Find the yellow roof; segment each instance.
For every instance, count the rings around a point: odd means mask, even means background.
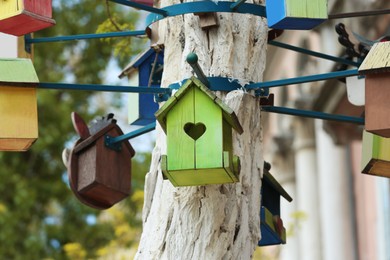
[[[359,72],[362,74],[365,74],[373,72],[383,72],[390,71],[390,42],[379,42],[375,44],[374,44],[368,54],[359,68]]]

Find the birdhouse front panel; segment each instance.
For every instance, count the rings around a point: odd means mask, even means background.
[[[165,176],[176,186],[185,186],[215,184],[230,183],[238,181],[237,175],[239,162],[238,157],[233,156],[232,151],[232,125],[225,119],[226,115],[215,95],[210,92],[198,79],[192,79],[187,81],[184,85],[156,114],[157,118],[162,125],[167,135],[167,155],[162,156],[162,168]]]
[[[390,116],[389,118],[390,110],[389,104],[390,96],[390,78],[389,74],[385,73],[377,73],[373,74],[367,74],[366,77],[365,110],[365,127],[366,131],[370,132],[377,135],[388,138],[390,137]]]
[[[5,151],[25,151],[33,144],[38,137],[38,120],[36,86],[39,82],[31,60],[27,59],[0,59],[0,119],[2,123],[0,129],[0,150]]]
[[[273,0],[271,1],[267,1],[266,6],[268,25],[269,27],[277,29],[287,29],[308,30],[313,28],[326,20],[328,16],[327,11],[327,0]]]
[[[362,154],[362,173],[373,175],[386,177],[390,178],[390,138],[384,138],[380,136],[363,131]]]
[[[37,31],[51,26],[55,24],[55,22],[52,18],[52,0],[4,0],[0,2],[0,32],[1,32],[17,36],[19,36]]]
[[[34,88],[26,88],[8,87],[0,86],[0,120],[2,123],[0,129],[0,150],[5,151],[25,151],[35,142],[38,137],[38,120],[36,89]]]

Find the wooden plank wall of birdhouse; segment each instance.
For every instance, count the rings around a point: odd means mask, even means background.
[[[214,103],[209,97],[198,88],[194,88],[195,100],[194,99],[195,109],[195,119],[194,123],[202,123],[206,126],[206,130],[202,136],[196,141],[195,147],[196,169],[203,169],[219,167],[223,167],[223,132],[222,127],[223,117],[221,108]]]
[[[27,11],[46,17],[51,18],[52,16],[52,0],[24,0],[24,7]]]
[[[6,1],[0,1],[0,31],[5,33],[14,35],[19,36],[46,28],[51,26],[55,24],[55,22],[52,18],[52,0],[8,0]]]
[[[273,28],[280,29],[310,29],[321,23],[327,19],[327,0],[274,0],[266,2],[267,11],[268,25]]]
[[[390,77],[388,73],[372,73],[366,75],[366,82],[365,105],[365,129],[369,132],[385,137],[390,137],[390,116],[389,118],[390,110],[389,104],[390,96]]]
[[[183,96],[169,112],[167,115],[167,143],[168,141],[167,150],[167,157],[168,161],[167,163],[170,170],[195,169],[195,141],[183,131],[184,125],[188,122],[194,122],[194,92],[190,90],[187,94]]]
[[[22,151],[27,150],[38,137],[37,108],[36,88],[19,88],[12,86],[8,86],[4,83],[0,83],[0,119],[1,123],[0,132],[0,150],[7,151]]]

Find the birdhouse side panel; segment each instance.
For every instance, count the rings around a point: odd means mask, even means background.
[[[92,145],[87,148],[79,153],[78,156],[78,174],[77,179],[78,177],[77,185],[78,183],[77,189],[79,192],[91,185],[96,181],[97,165],[96,149],[96,145]]]
[[[24,9],[27,11],[46,17],[51,18],[52,16],[52,0],[24,0]]]
[[[0,86],[0,119],[2,123],[0,129],[0,150],[12,150],[19,151],[27,150],[30,145],[38,138],[38,120],[37,105],[36,88],[21,88],[4,86]]]
[[[305,30],[313,28],[327,19],[327,0],[276,0],[272,1],[267,1],[267,18],[269,27],[277,29],[292,29]]]
[[[321,18],[326,19],[327,17],[327,0],[286,0],[286,2],[287,16],[295,18]]]
[[[194,90],[189,90],[187,94],[182,97],[168,113],[166,119],[167,141],[167,161],[168,169],[170,170],[195,169],[195,141],[186,133],[184,128],[187,123],[194,123]]]
[[[389,104],[390,96],[390,77],[385,73],[380,73],[378,74],[370,74],[366,75],[365,111],[365,125],[366,131],[388,138],[390,137],[390,116],[389,118],[390,110]]]
[[[223,131],[223,116],[221,108],[214,103],[207,95],[197,88],[195,88],[195,117],[194,126],[198,132],[197,135],[201,136],[196,140],[195,145],[196,169],[203,169],[221,167],[223,166],[223,140],[225,137]],[[230,136],[226,138],[232,138]]]
[[[232,163],[233,151],[232,132],[232,128],[226,120],[223,120],[223,137],[224,135],[223,142],[223,151],[227,152],[229,153],[230,163],[231,165]]]
[[[23,0],[10,0],[6,1],[0,1],[0,20],[14,16],[23,11]]]
[[[131,182],[131,160],[132,156],[129,152],[122,141],[121,146],[121,151],[117,151],[109,148],[105,145],[104,138],[102,137],[97,140],[97,158],[96,156],[97,169],[96,180],[103,185],[113,190],[113,191],[120,192],[126,194],[130,194]],[[107,135],[114,136],[120,136],[116,133],[116,129],[113,129],[107,133]]]

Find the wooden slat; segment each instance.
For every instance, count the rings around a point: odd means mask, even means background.
[[[359,68],[359,72],[363,74],[370,73],[370,72],[389,71],[390,69],[390,42],[380,42],[375,44],[374,44],[370,51]]]
[[[0,1],[0,20],[8,17],[13,16],[19,13],[23,10],[23,0],[9,0],[5,1]]]
[[[194,100],[194,91],[188,91],[186,95],[181,97],[181,99],[177,102],[175,106],[171,108],[167,117],[167,146],[168,164],[169,170],[184,169],[195,169],[195,150],[194,152],[195,141],[184,132],[184,125],[189,122],[194,122],[194,108],[193,104]]]
[[[203,91],[195,87],[194,89],[195,97],[195,115],[194,122],[195,124],[199,122],[203,123],[206,127],[206,132],[195,142],[196,165],[196,169],[214,168],[223,166],[222,154],[221,152],[223,148],[223,139],[222,124],[223,120],[222,116],[222,112],[219,106],[214,103]],[[227,137],[231,139],[231,136]]]

